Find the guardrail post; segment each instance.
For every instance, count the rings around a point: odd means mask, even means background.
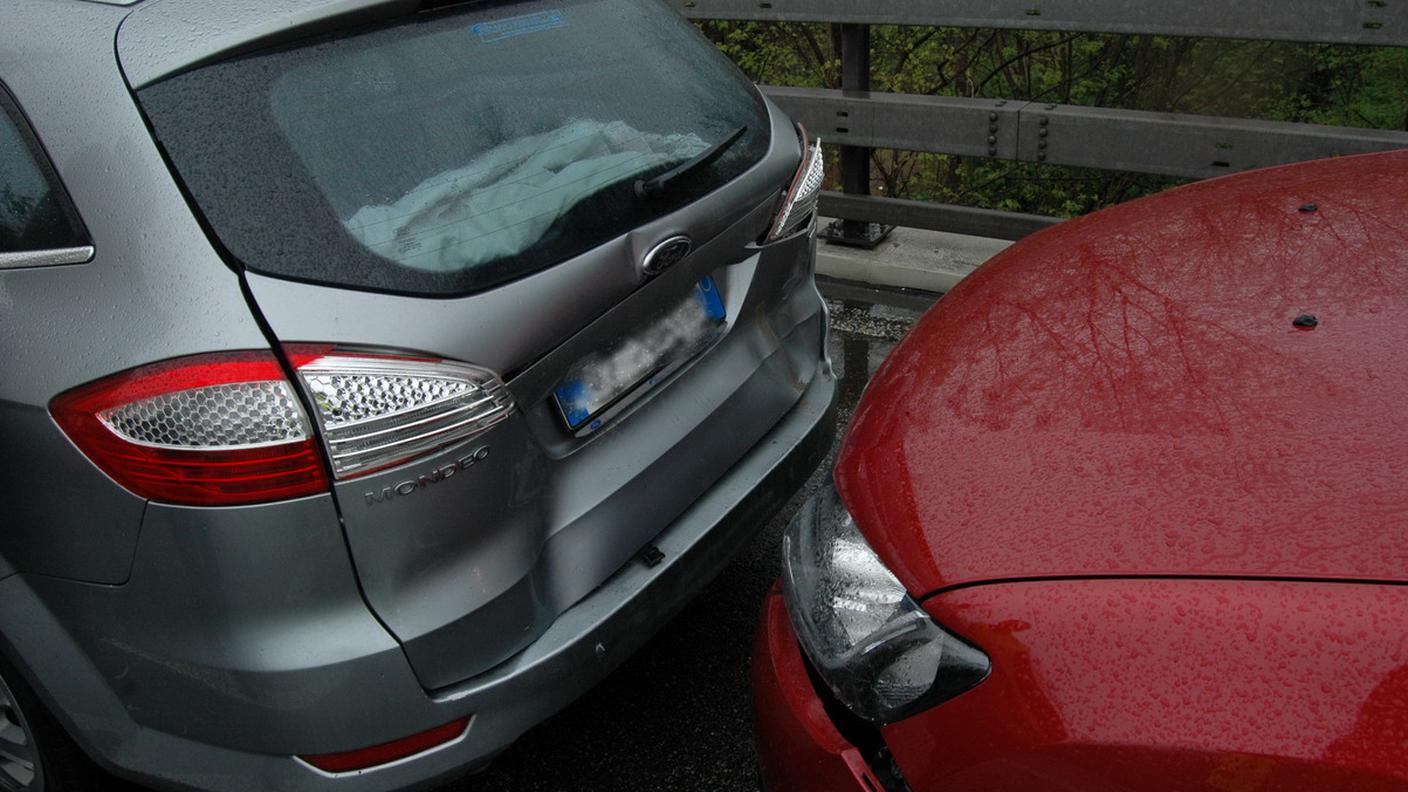
[[[869,92],[871,79],[871,28],[865,24],[841,24],[842,90],[846,92]],[[822,236],[830,242],[873,249],[888,237],[894,227],[860,221],[843,219],[834,223],[823,231]],[[844,145],[841,148],[841,169],[842,189],[846,195],[870,196],[870,171],[872,148]]]

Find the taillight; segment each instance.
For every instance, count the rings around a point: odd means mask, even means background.
[[[817,208],[822,189],[825,173],[824,158],[820,139],[813,140],[809,139],[806,129],[798,125],[803,151],[803,159],[796,175],[785,196],[780,210],[765,240],[770,242],[784,238],[804,228],[811,220]]]
[[[141,497],[181,505],[230,506],[283,500],[328,491],[329,483],[309,419],[277,359],[269,352],[230,352],[188,357],[134,369],[70,391],[52,401],[51,414],[74,443],[115,481]],[[499,378],[488,370],[449,361],[340,352],[329,346],[302,345],[286,349],[308,398],[336,479],[349,479],[398,465],[478,435],[510,416],[515,401]]]
[[[448,361],[345,353],[323,347],[291,346],[286,349],[312,405],[335,476],[347,480],[398,465],[479,434],[509,417],[514,408],[514,399],[495,373],[478,367]]]
[[[154,500],[186,505],[223,506],[274,501],[328,491],[328,481],[314,441],[311,426],[277,360],[268,352],[233,352],[188,357],[131,370],[67,392],[50,404],[54,419],[76,445],[104,472],[135,494]]]

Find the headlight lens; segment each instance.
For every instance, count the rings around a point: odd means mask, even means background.
[[[868,545],[833,486],[828,484],[797,513],[784,536],[784,593],[789,613],[803,650],[838,700],[860,717],[881,725],[898,721],[971,689],[986,678],[991,668],[987,655],[938,626],[909,594]]]

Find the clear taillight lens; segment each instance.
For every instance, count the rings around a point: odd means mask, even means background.
[[[77,388],[56,398],[51,405],[52,416],[79,449],[114,480],[137,495],[157,501],[189,505],[224,506],[274,501],[328,491],[328,481],[313,438],[311,426],[277,360],[269,352],[237,352],[188,357],[138,368]]]
[[[354,478],[394,466],[480,434],[511,416],[515,402],[499,377],[489,370],[465,364],[431,359],[367,356],[309,347],[290,347],[288,351],[313,408],[335,476],[339,479]]]
[[[799,125],[803,151],[803,159],[796,175],[786,194],[781,208],[766,238],[770,242],[787,237],[805,228],[815,214],[821,194],[825,175],[825,163],[820,139],[813,140],[809,139],[806,129]]]

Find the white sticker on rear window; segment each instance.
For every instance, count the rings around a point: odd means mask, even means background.
[[[512,18],[479,23],[473,25],[472,30],[483,42],[490,43],[522,35],[566,27],[568,24],[565,13],[561,11],[536,13]]]

